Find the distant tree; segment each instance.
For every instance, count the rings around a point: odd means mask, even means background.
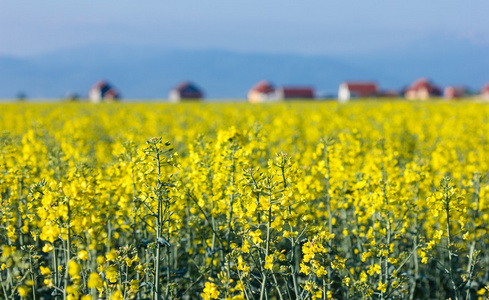
[[[72,102],[78,101],[79,99],[79,95],[76,93],[72,92],[68,92],[65,97],[66,100]]]
[[[24,92],[19,92],[17,95],[17,100],[20,102],[26,101],[27,96],[26,95]]]

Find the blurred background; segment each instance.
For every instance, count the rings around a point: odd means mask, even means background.
[[[264,79],[283,85],[303,85],[314,86],[319,97],[336,97],[339,84],[346,80],[375,81],[385,89],[403,89],[419,77],[428,77],[440,85],[462,85],[477,91],[489,78],[489,28],[488,24],[489,0],[460,1],[454,0],[402,1],[374,0],[370,1],[278,0],[257,1],[247,0],[224,0],[204,1],[190,0],[168,1],[89,0],[79,1],[53,0],[1,0],[0,17],[0,98],[60,98],[72,95],[87,97],[91,86],[100,79],[106,79],[118,88],[124,99],[167,99],[169,91],[181,81],[190,80],[204,89],[206,99],[244,99],[253,84]]]

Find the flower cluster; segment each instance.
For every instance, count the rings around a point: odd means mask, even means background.
[[[445,299],[483,299],[488,296],[489,222],[489,107],[482,103],[402,103],[385,101],[339,105],[335,103],[293,103],[259,106],[244,104],[121,104],[94,106],[78,103],[52,104],[2,104],[0,108],[0,299],[222,299]]]

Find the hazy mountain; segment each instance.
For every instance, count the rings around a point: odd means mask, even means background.
[[[57,52],[28,57],[0,57],[0,98],[12,98],[22,91],[30,98],[59,98],[71,91],[85,97],[91,85],[99,79],[105,78],[121,91],[123,97],[133,99],[166,98],[170,89],[182,80],[191,80],[204,89],[207,98],[244,98],[249,88],[257,81],[267,79],[278,85],[313,85],[320,94],[335,94],[340,82],[347,80],[376,80],[382,88],[397,89],[408,84],[418,77],[430,77],[439,85],[462,84],[478,90],[489,78],[489,45],[473,45],[465,41],[437,41],[432,43],[428,40],[399,50],[393,49],[388,51],[358,55],[336,55],[332,56],[288,54],[242,53],[218,50],[168,50],[145,46],[137,47],[101,45],[63,50]]]

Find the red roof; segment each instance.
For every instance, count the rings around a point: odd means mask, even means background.
[[[314,92],[313,88],[309,87],[283,87],[279,88],[279,90],[282,94],[281,96],[285,98],[314,98]]]
[[[102,90],[105,87],[109,86],[108,82],[105,80],[101,80],[97,81],[94,85],[93,84],[91,88],[94,89],[98,89]]]
[[[417,91],[421,89],[422,88],[426,88],[426,89],[429,93],[430,94],[437,95],[441,95],[441,89],[437,86],[433,84],[432,84],[430,80],[426,78],[420,78],[415,81],[408,87],[407,91]]]
[[[351,94],[355,94],[358,97],[363,97],[377,95],[378,93],[378,87],[376,83],[372,82],[345,82],[346,85]]]
[[[276,90],[275,89],[271,83],[267,81],[260,81],[251,88],[251,91],[255,91],[261,93],[270,94],[268,93],[272,93]]]

